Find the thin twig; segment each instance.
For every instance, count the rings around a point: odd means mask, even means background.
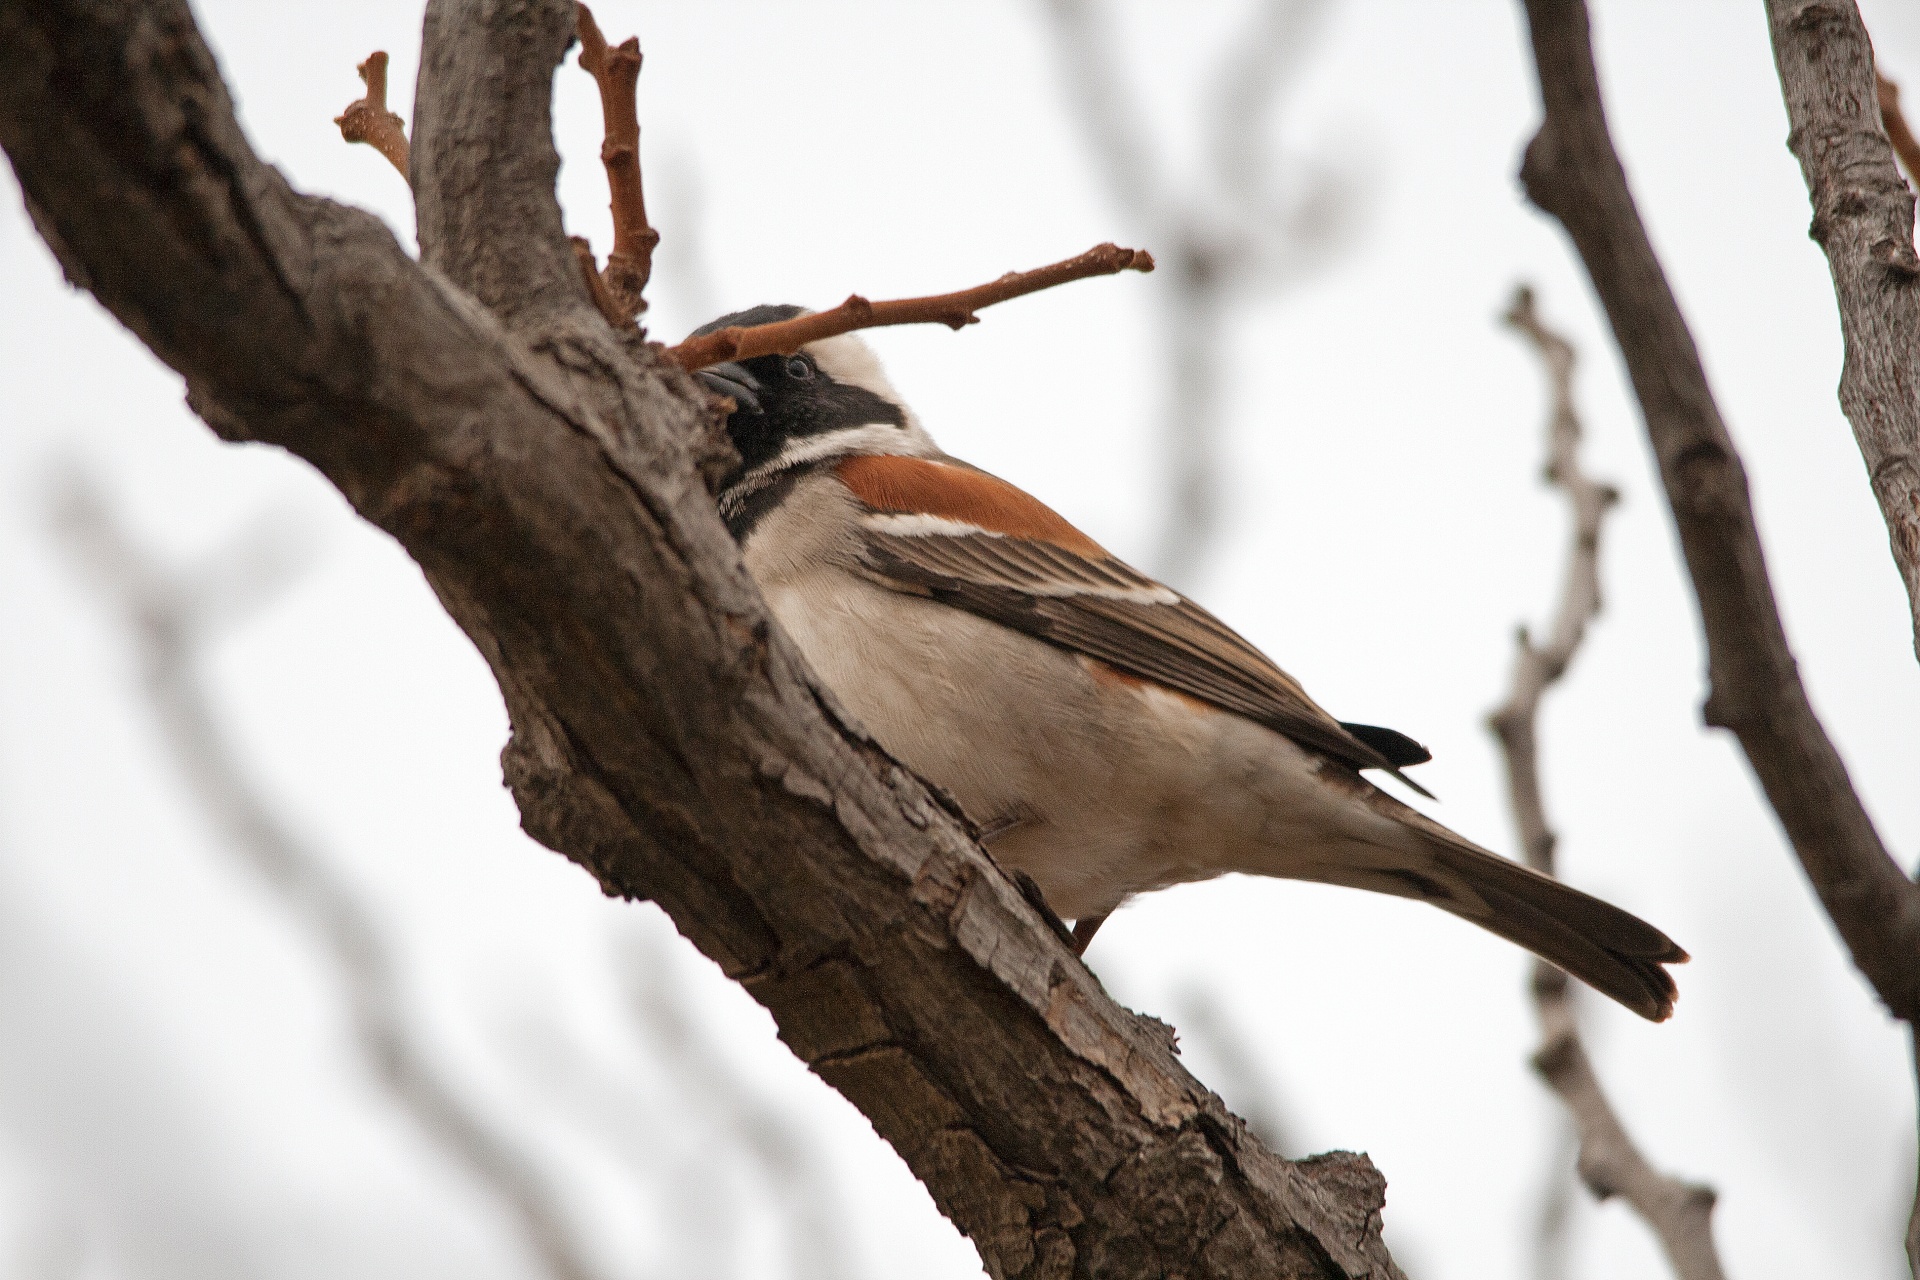
[[[1600,537],[1605,513],[1619,498],[1616,490],[1585,475],[1578,458],[1581,429],[1571,394],[1575,352],[1569,342],[1540,323],[1531,290],[1522,285],[1503,319],[1531,340],[1546,367],[1552,388],[1546,480],[1567,494],[1574,524],[1559,602],[1546,644],[1536,645],[1524,627],[1519,631],[1510,694],[1488,721],[1504,752],[1511,809],[1528,866],[1553,875],[1556,837],[1547,820],[1538,774],[1537,714],[1543,694],[1565,674],[1602,602],[1598,574]],[[1570,1110],[1579,1133],[1578,1173],[1598,1199],[1622,1195],[1654,1231],[1681,1280],[1725,1280],[1711,1234],[1712,1189],[1659,1174],[1638,1150],[1606,1096],[1582,1044],[1568,978],[1547,962],[1535,961],[1532,987],[1543,1038],[1533,1066]]]
[[[577,32],[581,45],[579,65],[594,77],[599,90],[603,115],[604,138],[601,155],[609,187],[615,241],[601,276],[615,309],[601,308],[616,328],[631,325],[648,306],[643,294],[650,278],[653,254],[661,238],[647,218],[640,164],[636,93],[642,58],[636,36],[610,48],[586,5],[576,3]]]
[[[1157,328],[1167,375],[1158,433],[1168,501],[1150,567],[1176,586],[1192,581],[1223,524],[1226,353],[1231,306],[1257,291],[1274,292],[1320,264],[1351,230],[1352,183],[1331,166],[1302,164],[1273,143],[1274,109],[1296,81],[1311,28],[1328,7],[1328,0],[1259,0],[1210,74],[1197,153],[1204,163],[1197,182],[1154,152],[1148,110],[1127,83],[1107,7],[1094,0],[1043,0],[1055,34],[1066,100],[1115,203],[1159,250],[1166,278],[1155,293],[1160,301]]]
[[[833,1179],[802,1132],[777,1108],[759,1098],[698,1024],[667,967],[669,957],[656,932],[636,936],[618,971],[634,1019],[657,1050],[663,1068],[673,1076],[678,1091],[707,1121],[719,1124],[730,1138],[724,1148],[747,1156],[786,1223],[786,1255],[797,1280],[845,1280],[856,1273],[849,1236],[849,1219]]]
[[[1910,181],[1920,185],[1920,140],[1916,138],[1904,116],[1900,105],[1898,85],[1876,69],[1876,92],[1884,129]]]
[[[140,646],[148,690],[171,754],[197,799],[233,849],[314,928],[338,969],[363,1055],[384,1085],[462,1168],[509,1207],[545,1272],[556,1280],[595,1280],[597,1272],[570,1222],[563,1197],[524,1152],[460,1095],[411,1027],[398,963],[361,895],[335,870],[334,861],[296,835],[264,799],[217,720],[203,674],[204,653],[238,614],[287,584],[285,557],[275,558],[274,538],[250,533],[196,574],[179,574],[157,565],[118,524],[100,494],[82,477],[74,476],[56,498],[56,527],[104,593],[124,613]]]
[[[938,322],[956,330],[978,321],[977,309],[1077,280],[1129,270],[1149,272],[1155,268],[1152,256],[1144,250],[1126,249],[1106,242],[1078,256],[1031,271],[1009,273],[993,282],[948,294],[875,302],[855,294],[835,308],[768,324],[749,327],[730,327],[691,339],[667,350],[666,354],[689,371],[730,360],[745,360],[772,354],[791,354],[812,341],[869,328]]]
[[[362,98],[351,103],[334,121],[348,143],[363,143],[374,147],[410,182],[410,151],[404,120],[387,108],[387,79],[388,53],[377,50],[355,68],[367,89]]]

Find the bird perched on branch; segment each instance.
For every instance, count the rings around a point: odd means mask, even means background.
[[[1031,495],[941,452],[858,336],[816,340],[791,356],[773,355],[705,368],[697,376],[735,403],[726,426],[742,460],[720,493],[721,510],[773,612],[826,684],[893,754],[960,800],[999,863],[1034,884],[1083,949],[1106,916],[1135,894],[1234,872],[1325,882],[1427,901],[1525,947],[1651,1020],[1669,1017],[1676,989],[1664,965],[1688,958],[1666,935],[1627,912],[1474,845],[1373,785],[1361,771],[1382,770],[1420,791],[1401,771],[1430,757],[1416,741],[1388,729],[1336,721],[1296,681],[1200,606],[1121,562]],[[804,314],[800,308],[767,306],[726,316],[697,332],[764,324]]]

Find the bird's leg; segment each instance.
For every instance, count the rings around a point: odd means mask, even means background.
[[[1103,913],[1096,916],[1085,917],[1076,921],[1071,932],[1071,944],[1076,954],[1083,956],[1093,937],[1111,913]]]
[[[1035,908],[1060,939],[1078,954],[1079,948],[1076,943],[1074,934],[1047,902],[1042,891],[1031,875],[1022,870],[1015,869],[1009,873],[1028,903]]]

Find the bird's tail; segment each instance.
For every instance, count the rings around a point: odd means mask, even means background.
[[[1515,862],[1486,851],[1365,783],[1375,811],[1397,819],[1402,835],[1389,865],[1352,866],[1353,878],[1335,873],[1326,878],[1429,902],[1525,948],[1648,1019],[1661,1022],[1671,1015],[1677,988],[1665,965],[1685,962],[1689,955],[1658,929],[1626,911]]]

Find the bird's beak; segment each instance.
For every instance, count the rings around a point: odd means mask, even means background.
[[[695,376],[715,392],[733,398],[737,410],[759,415],[764,412],[756,393],[760,388],[758,381],[741,363],[725,362],[696,371]]]

